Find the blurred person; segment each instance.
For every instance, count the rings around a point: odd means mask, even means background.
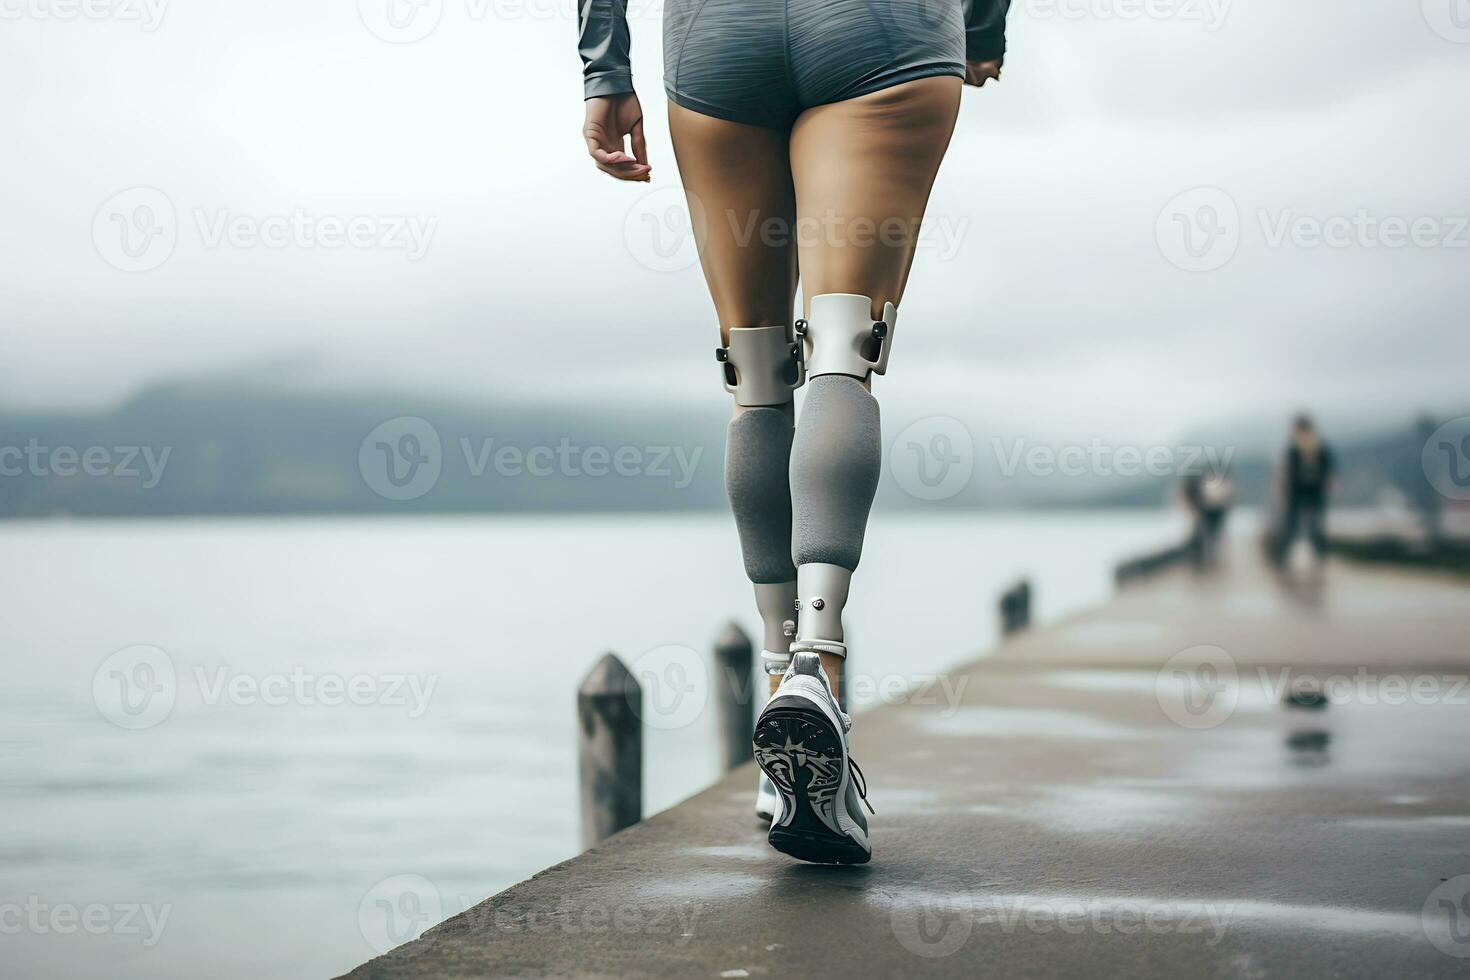
[[[1219,543],[1230,507],[1234,504],[1236,492],[1235,482],[1227,470],[1212,468],[1208,471],[1191,472],[1183,478],[1182,495],[1193,519],[1190,547],[1192,561],[1197,568],[1209,568],[1217,563]]]
[[[862,0],[668,0],[664,18],[665,87],[673,145],[722,339],[717,355],[735,410],[727,435],[726,482],[747,572],[765,628],[762,652],[771,694],[754,728],[755,753],[763,774],[756,811],[770,818],[770,844],[799,859],[828,863],[866,863],[870,858],[864,779],[848,752],[851,719],[841,708],[841,675],[847,652],[841,619],[881,469],[879,406],[871,393],[872,375],[886,373],[897,315],[929,195],[956,123],[962,87],[999,79],[1005,50],[1004,24],[1009,0],[896,0],[877,6]],[[584,138],[597,169],[621,181],[651,180],[641,105],[632,84],[624,0],[581,0],[579,23],[586,105]],[[791,321],[798,277],[802,284],[803,316]],[[793,390],[808,389],[797,420]]]
[[[1295,419],[1283,463],[1283,495],[1284,517],[1281,535],[1277,545],[1277,563],[1285,564],[1299,533],[1304,532],[1319,567],[1325,558],[1327,543],[1325,524],[1325,513],[1335,470],[1335,460],[1330,448],[1321,437],[1309,416],[1302,414]]]

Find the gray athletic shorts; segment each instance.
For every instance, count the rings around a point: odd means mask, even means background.
[[[771,128],[789,128],[801,111],[813,106],[846,100],[919,78],[943,75],[965,76],[965,31],[960,0],[667,0],[664,24],[665,88],[670,99],[687,109],[723,119]]]

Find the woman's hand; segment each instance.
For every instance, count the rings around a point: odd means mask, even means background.
[[[586,115],[583,132],[589,152],[598,169],[620,180],[646,182],[650,180],[651,168],[648,163],[642,120],[642,108],[636,95],[632,92],[615,96],[590,98],[585,101]],[[632,155],[624,151],[624,136],[630,139]]]
[[[965,84],[977,87],[983,87],[987,80],[995,79],[999,81],[1003,59],[980,61],[967,61],[966,66]]]

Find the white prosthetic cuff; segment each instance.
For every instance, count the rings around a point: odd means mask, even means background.
[[[802,348],[791,327],[784,326],[738,327],[729,329],[729,346],[716,349],[716,359],[722,364],[725,389],[734,395],[736,404],[743,407],[774,406],[785,405],[793,400],[793,391],[804,383],[805,377]]]
[[[885,303],[882,320],[872,319],[872,301],[870,297],[855,294],[833,293],[814,296],[810,300],[808,318],[796,321],[795,330],[801,341],[806,376],[812,378],[834,374],[851,376],[866,381],[871,374],[885,375],[896,325],[896,307],[891,302]]]

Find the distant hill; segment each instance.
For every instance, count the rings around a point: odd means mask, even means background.
[[[396,397],[335,395],[169,385],[152,388],[113,411],[101,414],[0,416],[0,447],[31,447],[37,466],[11,453],[0,460],[0,516],[51,514],[145,515],[584,510],[668,510],[713,508],[723,502],[722,466],[723,424],[712,414],[707,418],[646,414],[602,416],[511,405],[479,406]],[[374,491],[382,482],[385,450],[369,446],[361,466],[364,440],[386,422],[387,452],[396,454],[404,417],[425,420],[438,438],[439,477],[412,499],[393,500]],[[622,475],[615,472],[611,449],[636,450],[636,460],[624,452]],[[58,447],[69,447],[79,458],[93,450],[92,473]],[[562,458],[539,453],[517,462],[513,451],[544,447]],[[608,447],[609,457],[604,470],[594,446]],[[420,443],[419,455],[433,449]]]
[[[468,403],[388,395],[304,393],[225,384],[179,383],[152,387],[114,410],[92,413],[0,414],[0,519],[54,515],[186,515],[582,511],[679,511],[723,509],[724,406],[702,414],[631,410],[600,412],[537,405]],[[1158,507],[1174,495],[1173,477],[1050,476],[1002,466],[1001,440],[975,435],[974,473],[964,488],[942,502],[907,495],[885,471],[878,505],[891,508]],[[1412,498],[1428,489],[1418,463],[1422,437],[1407,425],[1400,431],[1337,442],[1345,504],[1373,504],[1390,490]],[[1273,462],[1260,450],[1232,458],[1243,504],[1264,502]],[[885,418],[885,434],[895,436],[905,420]]]

